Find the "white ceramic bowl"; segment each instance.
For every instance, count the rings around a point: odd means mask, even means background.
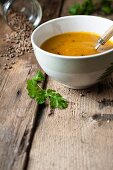
[[[67,32],[78,32],[82,31],[89,32],[94,32],[100,35],[102,35],[113,23],[113,21],[101,17],[93,16],[87,16],[79,15],[77,16],[67,16],[51,20],[41,25],[34,30],[32,34],[31,39],[32,44],[36,58],[42,69],[50,76],[54,79],[58,81],[71,88],[78,89],[83,89],[88,87],[98,82],[100,76],[103,74],[113,61],[113,49],[110,50],[99,54],[86,56],[75,56],[77,57],[69,56],[63,56],[55,54],[50,53],[40,49],[40,46],[44,41],[53,36]],[[113,38],[110,39],[113,40]]]

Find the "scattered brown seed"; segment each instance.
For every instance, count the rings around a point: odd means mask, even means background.
[[[11,54],[11,58],[15,57],[15,55],[13,54]]]
[[[50,113],[47,115],[50,116],[54,115],[54,109],[50,109]]]
[[[4,38],[3,38],[7,45],[4,50],[4,53],[2,54],[0,54],[0,57],[6,57],[6,60],[9,60],[15,57],[20,57],[25,54],[27,53],[31,53],[32,51],[32,47],[30,37],[32,30],[32,25],[26,20],[25,16],[20,15],[16,12],[12,11],[11,10],[8,17],[9,21],[9,25],[13,28],[12,26],[14,26],[13,32],[9,34],[5,34]],[[4,66],[7,66],[3,68],[4,69],[11,69],[12,67],[13,66],[8,66],[9,65],[5,63]],[[14,60],[12,63],[11,61],[11,65],[15,64]]]
[[[12,66],[9,66],[8,69],[12,69]]]
[[[11,64],[15,64],[14,60]]]

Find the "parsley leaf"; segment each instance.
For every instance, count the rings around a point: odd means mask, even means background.
[[[57,108],[63,109],[67,108],[68,104],[67,100],[65,99],[58,93],[54,90],[50,89],[47,90],[47,95],[49,96],[50,100],[50,105],[52,109]]]
[[[43,90],[38,91],[38,95],[36,96],[36,100],[38,104],[41,104],[45,102],[47,98],[46,91],[42,89]]]
[[[88,15],[92,13],[92,11],[93,13],[95,8],[93,3],[92,0],[85,0],[82,5],[82,14]]]
[[[40,104],[44,103],[47,97],[46,94],[45,90],[43,90],[38,84],[37,86],[37,81],[36,81],[33,79],[27,81],[27,85],[28,95],[32,98],[33,98]]]
[[[35,75],[32,79],[38,82],[45,80],[45,78],[42,72],[41,71],[37,71],[36,75]]]
[[[75,4],[71,7],[69,9],[69,13],[73,15],[80,14],[82,14],[82,9],[80,4],[78,3]]]
[[[108,15],[112,13],[113,12],[113,8],[112,10],[109,6],[103,6],[101,10],[103,13]]]
[[[28,95],[33,98],[35,98],[37,94],[36,91],[38,91],[38,89],[37,82],[32,79],[31,80],[27,80],[27,85]]]
[[[48,99],[50,100],[50,107],[53,109],[57,108],[62,109],[64,109],[68,107],[68,103],[66,99],[65,99],[58,93],[54,90],[50,89],[45,90],[41,88],[38,84],[40,82],[44,80],[44,76],[41,71],[38,71],[34,77],[32,79],[28,80],[27,81],[27,86],[28,94],[31,98],[35,99],[38,104],[42,104],[43,103]]]
[[[110,0],[101,0],[101,10],[103,13],[107,15],[112,14],[113,10],[112,5],[112,1]]]
[[[74,4],[73,6],[69,8],[69,13],[73,15],[86,14],[88,15],[92,13],[93,12],[95,8],[94,9],[94,5],[92,1],[93,0],[85,0],[82,4],[78,3]]]
[[[94,0],[84,0],[82,4],[78,3],[75,4],[69,8],[69,13],[73,15],[82,15],[80,14],[85,15],[89,15],[93,13],[94,12],[99,12],[97,11],[104,13],[102,14],[108,15],[113,13],[113,3],[112,5],[113,1],[111,0],[100,0],[99,5],[97,5],[92,1]]]

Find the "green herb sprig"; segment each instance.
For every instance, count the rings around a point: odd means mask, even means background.
[[[98,0],[100,1],[99,3],[99,7],[94,4],[93,0],[84,0],[82,4],[78,3],[75,4],[69,8],[69,13],[73,15],[89,15],[93,13],[93,12],[97,12],[98,10],[105,15],[109,15],[113,13],[112,2],[112,0]]]
[[[112,2],[111,0],[101,0],[101,10],[103,13],[104,14],[109,15],[113,13]]]
[[[73,6],[69,8],[69,13],[73,15],[83,15],[81,14],[87,15],[92,13],[93,12],[94,12],[95,7],[92,1],[93,0],[85,0],[82,4],[78,3],[74,4]]]
[[[42,82],[42,80],[43,82],[45,78],[41,71],[37,71],[36,75],[31,79],[27,80],[27,86],[28,94],[31,98],[35,99],[38,104],[42,104],[47,100],[51,101],[50,102],[50,107],[53,109],[57,108],[62,109],[64,109],[68,107],[68,101],[65,99],[58,93],[54,90],[50,89],[47,89],[45,90],[40,87],[38,83]]]

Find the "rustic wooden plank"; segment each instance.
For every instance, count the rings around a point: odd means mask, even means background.
[[[60,110],[56,109],[50,117],[50,110],[48,105],[46,105],[43,115],[44,115],[39,127],[36,131],[32,145],[28,166],[28,170],[36,170],[34,169],[43,170],[90,170],[107,170],[105,169],[113,170],[113,132],[112,134],[113,118],[113,75],[111,78],[94,86],[89,89],[83,90],[73,90],[66,87],[50,78],[48,80],[47,87],[54,89],[60,92],[64,97],[68,99],[69,103],[69,107],[65,110]],[[65,5],[62,12],[61,16],[68,14],[67,11],[68,7],[76,1],[74,0],[65,0]]]
[[[22,162],[19,166],[19,160],[24,161],[24,158],[26,153],[26,149],[29,143],[29,138],[33,124],[33,120],[34,118],[37,105],[28,97],[26,87],[26,81],[39,66],[36,64],[34,55],[30,54],[17,59],[16,57],[15,62],[15,66],[14,64],[13,69],[3,70],[4,64],[6,63],[6,59],[4,58],[0,58],[0,65],[1,63],[0,70],[0,169],[3,170],[9,170],[16,166],[16,169],[22,169],[23,165]],[[7,46],[6,45],[4,41],[2,41],[2,39],[3,35],[7,32],[8,33],[11,31],[1,18],[0,19],[0,26],[1,24],[0,33],[1,36],[0,41],[1,46],[0,50],[4,50],[2,49]],[[9,62],[8,60],[7,63]]]
[[[38,114],[37,109],[37,104],[32,100],[28,97],[26,87],[26,80],[30,77],[35,73],[37,69],[41,69],[40,68],[36,61],[33,52],[32,54],[28,54],[21,57],[15,59],[15,64],[12,69],[7,70],[3,70],[3,65],[4,65],[6,61],[4,57],[0,57],[0,169],[3,170],[20,170],[24,168],[25,163],[30,143],[34,125],[35,120]],[[49,1],[41,0],[41,4],[43,7],[43,21],[53,18],[57,16],[58,16],[61,2],[53,1],[55,2]],[[3,36],[6,32],[8,33],[11,31],[7,25],[4,22],[1,16],[0,17],[0,51],[2,51],[6,46],[5,42],[3,40]],[[55,7],[55,11],[54,9],[53,7]]]

